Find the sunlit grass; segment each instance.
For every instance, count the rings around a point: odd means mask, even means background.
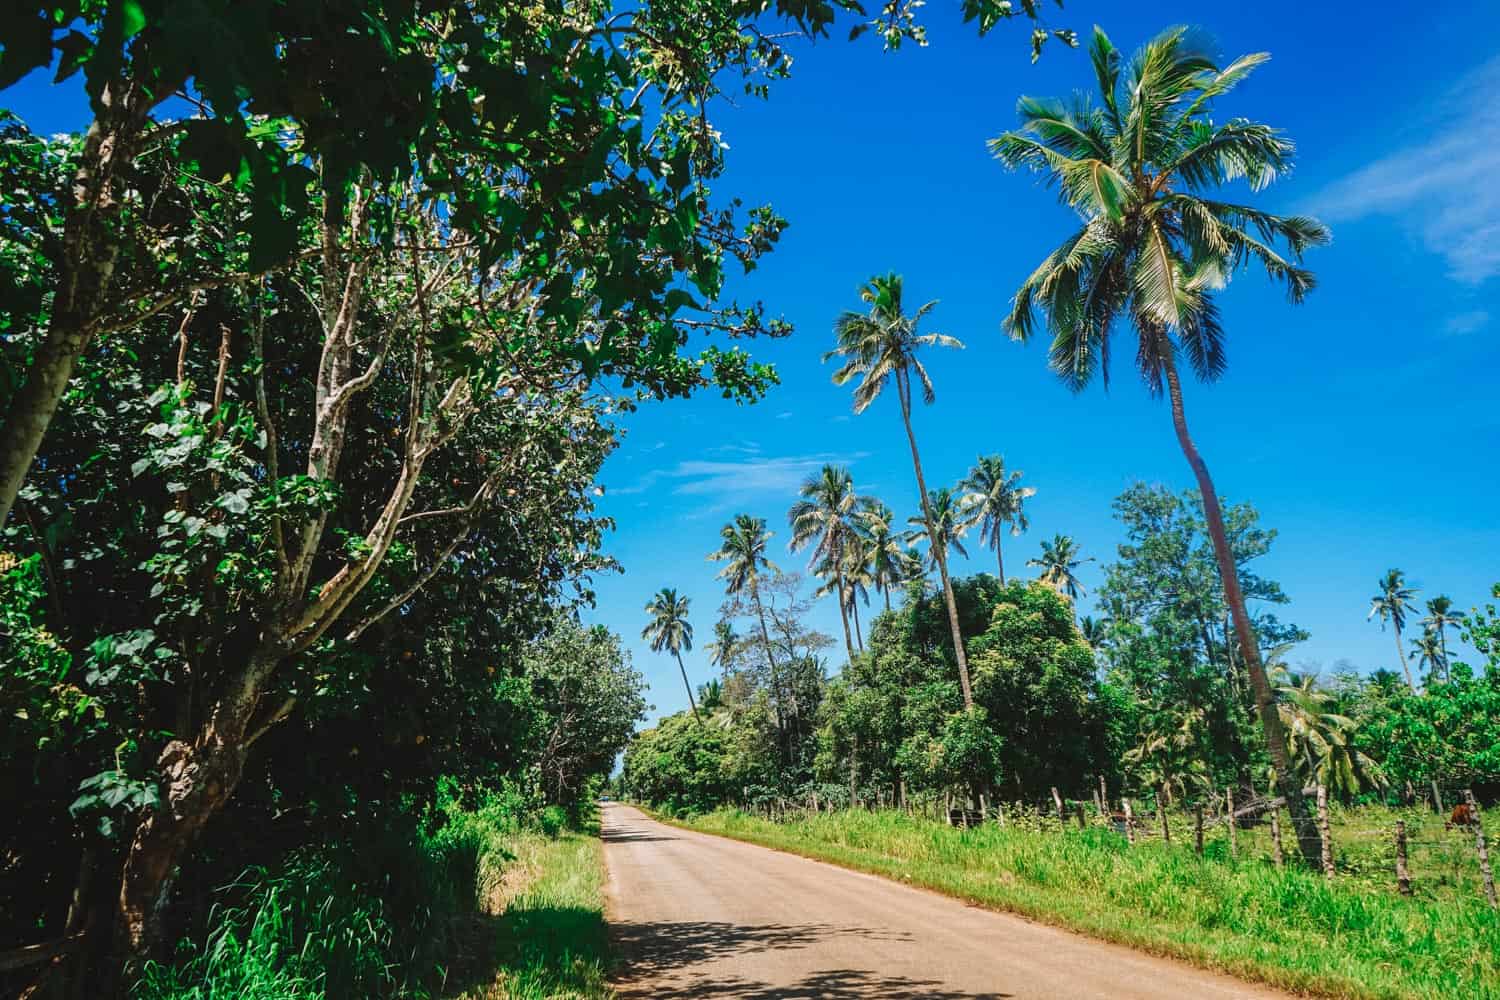
[[[689,826],[871,872],[1142,949],[1293,990],[1349,998],[1439,997],[1500,998],[1500,918],[1475,891],[1477,878],[1452,875],[1452,864],[1460,863],[1463,834],[1453,831],[1451,853],[1441,853],[1446,871],[1416,869],[1418,895],[1409,899],[1396,895],[1393,879],[1379,875],[1381,837],[1373,833],[1362,840],[1352,836],[1363,822],[1371,832],[1389,828],[1387,811],[1376,809],[1339,823],[1345,832],[1342,856],[1348,870],[1332,883],[1315,873],[1289,867],[1279,871],[1262,857],[1270,851],[1264,832],[1241,832],[1239,858],[1230,861],[1223,831],[1215,831],[1202,859],[1194,853],[1190,828],[1174,828],[1175,844],[1153,839],[1129,847],[1124,837],[1098,826],[1084,830],[988,824],[968,830],[895,812],[844,811],[775,823],[739,812],[719,812],[687,821]],[[1414,837],[1425,839],[1442,825],[1429,815]]]

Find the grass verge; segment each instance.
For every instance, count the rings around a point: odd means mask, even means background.
[[[839,812],[780,823],[726,810],[678,822],[687,827],[787,851],[935,890],[979,905],[1012,912],[1089,935],[1290,990],[1339,998],[1450,998],[1454,996],[1500,1000],[1500,917],[1479,899],[1407,899],[1354,882],[1329,881],[1308,871],[1276,869],[1260,861],[1199,858],[1190,847],[1149,843],[1128,847],[1123,837],[1099,828],[1061,833],[1003,829],[993,824],[967,830],[894,812]]]
[[[601,843],[596,836],[566,832],[556,839],[533,835],[522,838],[511,848],[515,856],[504,882],[491,897],[491,906],[500,914],[485,921],[481,931],[493,945],[492,981],[461,992],[462,1000],[602,1000],[613,995],[605,981],[608,944],[603,912],[603,869]]]

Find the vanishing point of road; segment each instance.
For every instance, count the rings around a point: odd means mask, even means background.
[[[623,964],[614,983],[623,999],[833,1000],[919,998],[961,1000],[1108,998],[1112,1000],[1284,998],[1285,994],[892,882],[752,845],[664,825],[625,805],[607,804],[603,816],[604,851],[609,875],[607,914],[613,941]]]

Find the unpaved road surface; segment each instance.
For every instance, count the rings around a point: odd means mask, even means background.
[[[614,982],[623,998],[732,998],[736,1000],[957,998],[1100,998],[1138,1000],[1173,997],[1209,1000],[1286,997],[1274,991],[964,903],[886,880],[759,847],[659,824],[629,806],[606,804],[603,816],[604,851],[609,874],[607,912],[612,938],[624,964]]]

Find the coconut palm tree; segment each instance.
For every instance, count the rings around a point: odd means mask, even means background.
[[[715,640],[706,647],[710,665],[719,667],[726,678],[737,647],[742,639],[736,632],[731,621],[721,620],[714,626]]]
[[[902,534],[896,530],[894,513],[884,504],[875,498],[867,497],[862,500],[855,522],[856,531],[868,550],[871,584],[882,595],[887,613],[891,610],[890,593],[893,587],[898,587],[913,575],[914,568],[907,555]]]
[[[1043,540],[1041,557],[1027,561],[1027,566],[1041,569],[1040,580],[1074,602],[1086,590],[1077,578],[1074,571],[1084,563],[1094,561],[1094,557],[1080,558],[1077,543],[1069,536],[1058,534],[1050,542]]]
[[[799,490],[800,499],[787,511],[792,534],[790,549],[795,552],[811,546],[812,550],[809,568],[830,574],[834,585],[833,593],[839,595],[839,606],[848,655],[852,661],[854,651],[845,596],[844,558],[848,540],[854,529],[854,517],[860,503],[847,468],[825,465],[820,472],[810,476]]]
[[[1280,662],[1280,655],[1288,647],[1279,647],[1268,655],[1271,666],[1271,677],[1278,694],[1278,709],[1285,727],[1298,781],[1323,785],[1332,792],[1347,797],[1358,793],[1363,786],[1384,787],[1387,779],[1376,763],[1350,744],[1358,725],[1352,718],[1331,711],[1332,695],[1320,689],[1314,676],[1293,673]]]
[[[676,658],[694,716],[698,723],[702,723],[681,655],[683,651],[692,649],[693,628],[688,620],[689,598],[680,595],[672,588],[663,588],[644,606],[651,619],[641,633],[642,638],[649,641],[653,652],[668,651]]]
[[[1213,381],[1226,369],[1225,339],[1213,295],[1242,264],[1257,263],[1298,302],[1316,285],[1313,274],[1300,265],[1305,250],[1328,241],[1328,229],[1308,216],[1282,216],[1210,197],[1212,189],[1243,178],[1257,191],[1291,167],[1295,146],[1276,129],[1240,118],[1218,121],[1209,116],[1214,102],[1268,58],[1265,54],[1246,55],[1222,67],[1194,46],[1186,29],[1172,28],[1147,43],[1127,66],[1104,33],[1096,27],[1090,48],[1099,100],[1020,100],[1021,128],[992,140],[991,150],[1008,167],[1038,170],[1057,184],[1063,198],[1084,221],[1021,285],[1005,323],[1012,336],[1025,342],[1036,332],[1039,311],[1051,336],[1050,365],[1072,389],[1082,390],[1098,372],[1107,384],[1111,334],[1124,324],[1133,328],[1136,366],[1152,395],[1167,394],[1177,439],[1198,483],[1218,568],[1270,754],[1280,773],[1302,854],[1313,865],[1321,859],[1317,829],[1295,781],[1290,778],[1287,742],[1251,623],[1211,475],[1188,430],[1178,369],[1180,357],[1202,381]]]
[[[947,553],[952,550],[967,558],[968,554],[961,540],[967,526],[958,496],[949,488],[943,487],[930,491],[924,509],[930,513],[931,530],[927,517],[912,517],[908,519],[909,529],[905,536],[908,544],[914,546],[926,541],[929,547],[925,562],[930,570],[946,565]],[[938,546],[933,545],[933,538],[938,540]]]
[[[1449,679],[1445,654],[1440,637],[1430,628],[1425,628],[1421,636],[1411,642],[1411,650],[1417,657],[1419,670],[1426,669],[1430,684],[1433,680],[1440,679],[1445,681]]]
[[[765,610],[762,603],[759,585],[762,572],[780,572],[766,557],[767,545],[774,534],[767,529],[765,520],[741,513],[721,528],[721,547],[706,558],[725,563],[715,578],[725,581],[726,594],[732,597],[743,593],[748,595],[759,624],[763,651],[771,677],[771,685],[775,698],[778,733],[782,730],[784,717],[777,666],[772,650]]]
[[[1380,617],[1383,630],[1388,622],[1393,629],[1399,661],[1403,668],[1408,684],[1412,691],[1416,690],[1409,662],[1402,643],[1401,634],[1407,620],[1407,613],[1417,611],[1413,600],[1417,593],[1416,589],[1408,586],[1401,570],[1392,567],[1377,583],[1377,592],[1371,600],[1371,608],[1366,620]]]
[[[860,652],[864,652],[858,607],[861,600],[868,607],[868,591],[873,582],[868,544],[862,536],[852,532],[845,539],[841,552],[841,572],[844,588],[839,592],[842,606],[850,621],[856,649]],[[831,559],[825,558],[812,571],[825,581],[814,592],[814,598],[820,598],[835,593],[837,583]]]
[[[930,404],[936,399],[931,377],[916,355],[919,348],[931,346],[962,348],[962,343],[949,335],[917,333],[920,322],[937,304],[929,300],[910,315],[904,311],[902,278],[894,273],[872,279],[861,292],[861,298],[869,307],[868,312],[845,311],[835,322],[836,349],[824,355],[824,362],[838,356],[843,362],[832,378],[835,384],[844,385],[856,376],[861,378],[853,393],[854,413],[861,413],[878,397],[888,382],[894,382],[908,442],[932,552],[936,552],[965,707],[972,708],[973,700],[966,657],[944,547],[938,543],[927,488],[911,420],[914,378],[920,385],[924,403]]]
[[[1005,580],[1001,542],[1002,527],[1009,525],[1012,536],[1018,536],[1030,526],[1024,510],[1024,501],[1036,493],[1035,488],[1019,486],[1022,473],[1018,470],[1007,471],[1002,455],[981,456],[960,485],[966,492],[961,501],[967,515],[966,527],[980,526],[980,546],[990,545],[996,553],[998,580],[1004,586]]]
[[[1101,648],[1107,638],[1108,623],[1104,620],[1085,615],[1080,618],[1078,622],[1080,633],[1091,648],[1097,650]]]
[[[1447,672],[1448,656],[1446,645],[1446,632],[1448,628],[1460,628],[1467,617],[1464,613],[1454,609],[1451,598],[1446,595],[1438,595],[1428,600],[1426,604],[1428,615],[1421,620],[1424,628],[1436,634],[1440,644],[1445,673]]]

